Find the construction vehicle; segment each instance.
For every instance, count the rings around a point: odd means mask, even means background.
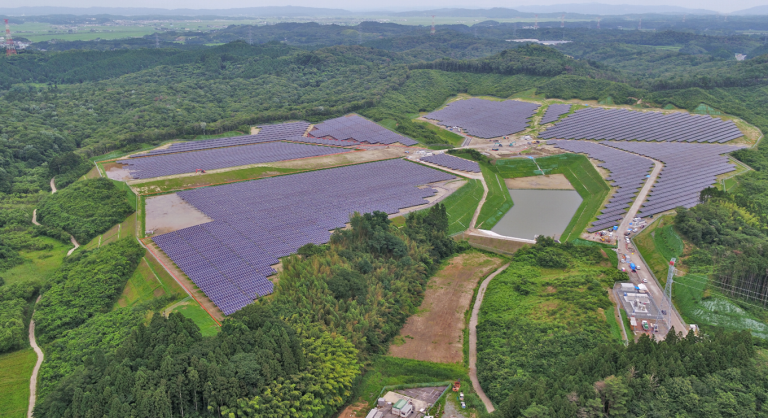
[[[461,385],[461,384],[460,380],[458,380],[454,382],[452,390],[455,392],[459,392]]]
[[[632,272],[636,272],[637,268],[637,267],[634,263],[630,263],[630,267],[632,271]]]

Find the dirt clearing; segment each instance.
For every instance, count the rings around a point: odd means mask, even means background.
[[[163,195],[147,198],[145,206],[146,214],[146,231],[154,231],[154,235],[158,235],[201,224],[210,222],[213,220],[190,204],[181,199],[176,193],[173,194]]]
[[[107,177],[113,180],[120,181],[128,181],[132,179],[129,170],[127,169],[127,165],[115,163],[104,163],[103,166]]]
[[[455,256],[429,281],[424,299],[417,314],[410,317],[396,339],[401,345],[391,345],[389,354],[393,356],[433,362],[450,363],[461,362],[463,358],[463,333],[465,322],[465,313],[469,308],[475,287],[481,279],[502,264],[503,260],[477,252],[471,252]]]
[[[563,174],[552,174],[550,175],[545,175],[505,179],[505,181],[507,188],[514,189],[528,189],[561,190],[574,190],[574,188]]]

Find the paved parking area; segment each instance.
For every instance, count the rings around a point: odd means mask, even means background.
[[[406,389],[396,390],[395,392],[402,394],[406,396],[424,401],[431,405],[435,403],[443,392],[448,386],[442,386],[440,387],[427,387]]]

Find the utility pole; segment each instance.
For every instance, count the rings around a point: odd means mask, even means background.
[[[538,29],[539,28],[538,21],[538,14],[535,15],[535,20],[534,29]]]
[[[18,55],[16,50],[11,36],[9,24],[8,19],[4,19],[6,31],[6,56]]]
[[[562,14],[561,17],[561,28],[564,28],[564,20],[565,14]]]
[[[599,16],[597,19],[597,28],[599,31],[600,27],[600,23],[601,19]]]
[[[435,27],[435,15],[432,15],[432,23],[430,35],[435,35],[436,30]]]

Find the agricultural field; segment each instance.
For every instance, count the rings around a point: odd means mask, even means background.
[[[457,363],[462,361],[464,340],[465,316],[471,304],[474,290],[482,279],[501,265],[505,260],[476,251],[468,251],[446,260],[443,266],[428,282],[424,299],[416,314],[410,317],[390,347],[390,356],[442,363]]]
[[[27,412],[29,397],[29,386],[31,374],[37,359],[37,356],[32,348],[29,348],[0,355],[0,395],[0,416],[7,418],[23,418],[27,416]]]

